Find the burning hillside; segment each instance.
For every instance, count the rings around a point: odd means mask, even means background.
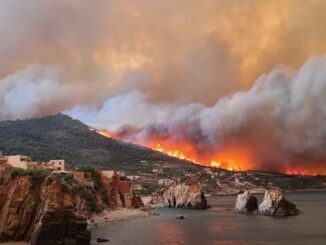
[[[137,142],[133,141],[133,142],[152,149],[156,151],[164,153],[172,157],[192,162],[199,165],[225,169],[231,171],[263,170],[267,170],[280,172],[292,175],[313,175],[326,174],[325,166],[324,162],[299,165],[286,165],[282,168],[277,169],[273,169],[260,168],[254,161],[254,155],[248,147],[236,145],[227,147],[220,151],[213,152],[213,151],[208,152],[200,151],[195,146],[190,143],[182,142],[175,142],[172,140],[166,139],[162,140],[156,139],[150,139],[152,140]],[[98,130],[97,132],[102,135],[111,138],[130,141],[126,136],[113,133],[107,130]]]
[[[148,95],[139,91],[113,97],[105,102],[99,110],[92,110],[85,108],[78,108],[69,112],[73,117],[78,118],[97,128],[105,128],[113,135],[120,139],[149,147],[176,157],[204,165],[236,170],[244,170],[253,169],[297,174],[326,174],[326,154],[325,150],[326,140],[326,72],[326,57],[309,59],[297,72],[284,66],[275,68],[271,72],[260,77],[250,89],[241,91],[219,99],[214,105],[210,106],[198,103],[179,104],[175,102],[167,103],[156,102]]]
[[[187,159],[201,164],[237,170],[255,169],[293,173],[326,173],[326,44],[326,28],[320,23],[325,23],[326,1],[322,0],[227,1],[223,0],[189,1],[97,1],[97,5],[90,1],[48,1],[40,6],[39,1],[25,1],[19,4],[8,0],[0,2],[0,10],[4,18],[0,23],[1,36],[0,41],[1,64],[0,69],[0,120],[12,120],[39,117],[62,112],[94,128],[107,130],[123,140],[143,145],[182,159]],[[53,13],[60,13],[60,21]]]

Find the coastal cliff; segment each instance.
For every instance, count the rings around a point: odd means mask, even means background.
[[[0,208],[1,212],[0,221],[0,241],[29,241],[32,245],[49,244],[47,245],[66,244],[72,245],[76,244],[85,245],[90,243],[90,233],[87,229],[87,213],[91,212],[91,208],[85,198],[65,184],[62,178],[57,176],[47,176],[45,180],[35,179],[29,176],[19,176],[11,179],[8,183],[0,186]]]
[[[175,182],[168,186],[161,189],[154,193],[152,197],[151,203],[154,204],[162,205],[166,207],[175,208],[184,208],[205,209],[208,207],[207,202],[202,189],[198,181],[194,180],[188,180],[184,182]]]

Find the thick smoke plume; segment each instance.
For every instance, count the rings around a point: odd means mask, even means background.
[[[145,143],[154,139],[163,141],[168,139],[176,143],[186,143],[195,146],[196,154],[200,157],[206,154],[212,156],[217,155],[230,147],[234,148],[235,157],[244,148],[249,156],[248,163],[254,165],[246,167],[275,170],[286,170],[292,167],[302,169],[301,164],[309,163],[317,171],[326,165],[326,57],[309,59],[297,72],[284,66],[278,66],[269,73],[261,76],[250,89],[219,99],[215,105],[208,107],[202,104],[193,104],[179,105],[168,103],[151,103],[148,97],[143,93],[136,91],[108,99],[99,110],[93,110],[85,107],[72,109],[69,114],[99,128],[104,128],[121,135],[120,137],[141,143]]]
[[[133,1],[109,0],[78,1],[68,0],[1,0],[0,8],[0,120],[29,118],[64,111],[92,125],[109,129],[130,140],[140,142],[172,139],[205,161],[209,161],[211,156],[222,159],[237,152],[249,167],[278,169],[293,164],[297,166],[312,166],[316,169],[326,169],[322,149],[325,144],[325,98],[324,59],[322,55],[326,54],[326,0],[275,0],[271,1],[251,0],[174,0],[166,1],[144,0]]]

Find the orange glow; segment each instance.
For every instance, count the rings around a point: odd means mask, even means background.
[[[132,142],[152,149],[156,151],[161,152],[173,157],[200,165],[225,169],[229,171],[263,170],[262,169],[258,169],[253,160],[253,152],[245,146],[236,144],[224,146],[222,151],[206,152],[199,152],[195,145],[189,142],[178,142],[171,139],[151,139],[144,142],[132,141]],[[325,163],[312,163],[297,167],[285,167],[278,171],[291,175],[326,175]],[[106,130],[96,130],[97,133],[106,137],[122,140],[126,140],[126,137],[111,132]]]
[[[97,133],[108,138],[117,139],[119,138],[113,133],[109,131],[105,130],[96,130]]]
[[[243,147],[237,146],[227,147],[221,152],[211,152],[207,153],[199,152],[195,145],[188,142],[176,142],[172,140],[167,139],[163,140],[150,140],[142,144],[142,145],[150,148],[157,151],[162,152],[172,157],[175,157],[182,160],[186,160],[192,162],[196,164],[218,168],[228,169],[230,171],[242,171],[251,169],[253,166],[250,160],[251,157],[249,152]]]

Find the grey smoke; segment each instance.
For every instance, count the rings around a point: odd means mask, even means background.
[[[141,142],[153,136],[158,137],[168,136],[176,140],[182,140],[196,144],[199,149],[218,151],[233,141],[250,147],[255,153],[255,161],[263,167],[273,169],[279,169],[282,164],[289,163],[301,164],[305,162],[324,162],[326,157],[326,57],[311,58],[297,71],[284,66],[277,66],[270,72],[261,76],[250,89],[232,94],[218,100],[211,108],[199,103],[182,104],[170,103],[152,103],[149,96],[142,92],[136,91],[110,98],[104,102],[100,108],[76,107],[66,113],[98,128],[106,129],[117,132],[129,125],[136,127],[139,131],[134,131],[125,137],[126,140]]]

